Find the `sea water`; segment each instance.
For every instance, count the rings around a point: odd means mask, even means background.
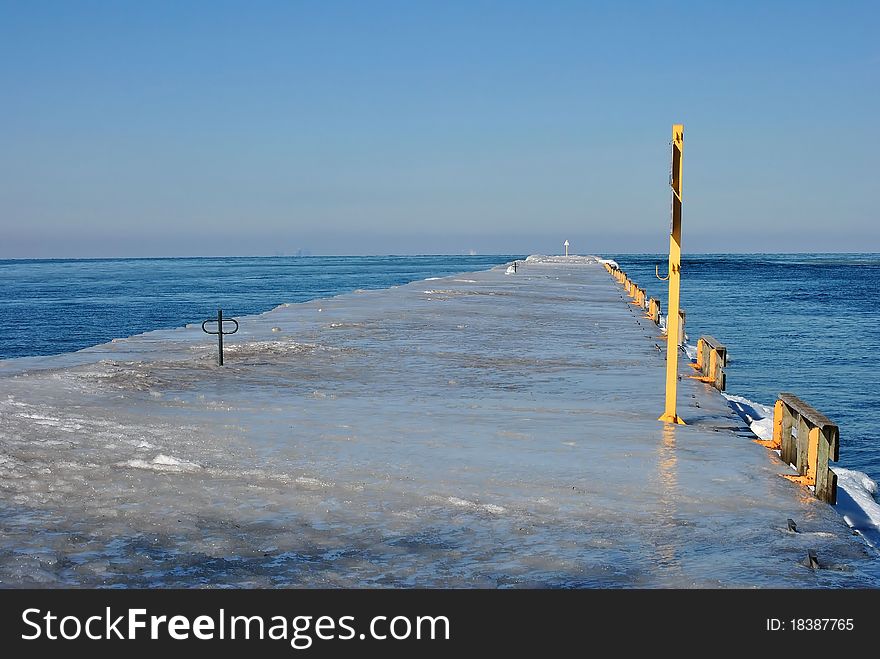
[[[59,354],[156,329],[177,327],[216,315],[219,306],[227,316],[254,314],[270,310],[279,304],[323,298],[360,289],[379,289],[458,272],[484,269],[516,257],[508,256],[439,256],[200,258],[47,260],[0,260],[0,360],[13,357]]]

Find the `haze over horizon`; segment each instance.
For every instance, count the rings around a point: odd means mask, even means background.
[[[668,143],[673,122],[685,124],[683,246],[687,252],[880,252],[880,226],[876,201],[880,140],[880,50],[876,38],[880,6],[872,2],[798,2],[744,3],[734,7],[699,2],[618,4],[507,2],[447,3],[323,3],[239,2],[126,4],[0,1],[0,229],[0,258],[317,254],[559,253],[566,238],[576,253],[664,252],[669,222]]]
[[[160,244],[160,240],[149,242],[126,243],[103,240],[84,246],[81,255],[59,255],[46,252],[44,246],[34,245],[34,254],[20,256],[0,255],[0,261],[29,260],[208,258],[347,257],[423,256],[456,256],[529,255],[533,254],[562,255],[564,247],[554,236],[538,236],[531,242],[499,236],[472,237],[468,240],[456,241],[456,236],[439,236],[435,241],[424,241],[429,245],[423,251],[417,248],[407,249],[405,239],[395,244],[403,245],[403,249],[391,250],[384,246],[396,243],[391,237],[379,235],[366,236],[360,249],[335,249],[330,239],[325,243],[299,242],[291,249],[281,246],[271,249],[265,249],[265,241],[257,240],[230,248],[225,240],[193,251],[182,248],[175,250]],[[665,257],[668,250],[668,240],[647,240],[639,241],[643,249],[626,246],[625,241],[607,240],[599,243],[585,236],[582,240],[571,240],[570,255],[593,255],[607,257],[629,254],[657,254]],[[698,242],[703,248],[693,247],[683,252],[682,258],[716,254],[859,254],[872,255],[880,252],[870,249],[792,249],[755,246],[751,249],[712,249],[713,240],[709,238]],[[623,249],[614,249],[614,245],[624,245]],[[464,249],[459,245],[472,245]],[[420,244],[413,239],[412,245]]]

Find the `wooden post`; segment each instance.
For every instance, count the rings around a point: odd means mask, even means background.
[[[837,462],[839,455],[839,428],[825,416],[797,397],[788,393],[780,393],[774,409],[774,423],[773,440],[757,442],[768,448],[780,448],[782,461],[796,468],[798,475],[782,474],[787,479],[804,486],[813,486],[815,496],[821,500],[832,504],[836,503],[837,476],[829,466],[829,461]],[[797,428],[797,437],[792,436],[792,427]]]
[[[714,377],[714,386],[720,391],[724,391],[726,388],[726,372],[724,368],[726,364],[726,352],[723,348],[716,352],[718,356],[716,360],[716,369]]]
[[[807,471],[808,442],[810,430],[804,417],[798,413],[796,429],[797,427],[797,450],[796,469],[799,475],[806,475]]]
[[[827,467],[829,460],[836,462],[839,457],[839,429],[835,426],[824,426],[821,430],[821,436],[818,443],[817,462],[817,471],[815,485],[815,495],[820,499],[832,505],[836,503],[837,476],[833,470]]]
[[[685,344],[685,332],[686,318],[686,314],[685,310],[681,309],[679,311],[680,325],[680,329],[679,344],[682,348]]]
[[[792,430],[794,422],[794,418],[788,406],[783,401],[782,433],[781,456],[782,460],[787,464],[794,464],[796,460],[796,441],[792,434]]]
[[[817,469],[819,440],[820,432],[819,428],[813,428],[808,431],[805,471],[806,483],[815,486]]]

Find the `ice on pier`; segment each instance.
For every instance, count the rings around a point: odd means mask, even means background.
[[[838,492],[836,508],[849,526],[861,534],[869,544],[880,550],[880,505],[875,498],[878,492],[877,484],[866,473],[832,465],[832,469],[838,476]],[[764,440],[773,439],[773,408],[735,395],[725,394],[732,408],[748,423],[751,430],[757,438]]]
[[[571,255],[530,255],[525,259],[526,263],[537,264],[564,264],[571,265],[598,264],[605,261],[595,256]]]
[[[264,314],[239,318],[241,330],[226,339],[226,366],[216,366],[216,340],[195,326],[134,336],[64,356],[0,361],[0,586],[348,586],[559,587],[874,586],[880,584],[875,553],[850,533],[840,516],[777,475],[781,467],[761,447],[743,440],[744,425],[716,391],[688,379],[680,383],[680,411],[690,425],[675,427],[656,422],[663,405],[664,360],[654,347],[656,330],[628,303],[595,257],[529,257],[512,278],[499,268],[275,308]],[[826,570],[810,570],[801,564],[809,548],[817,551]],[[799,534],[787,531],[788,517],[798,521]]]
[[[163,454],[160,454],[151,460],[147,461],[140,459],[133,459],[120,464],[120,466],[161,471],[176,472],[185,472],[199,470],[200,466],[194,463]]]

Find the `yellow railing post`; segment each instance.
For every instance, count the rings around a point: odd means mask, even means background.
[[[773,450],[782,450],[785,419],[786,409],[782,400],[777,400],[774,407],[773,422],[773,434],[771,440],[763,440],[759,439],[754,441],[759,444]]]
[[[781,400],[777,400],[774,407],[773,426],[772,448],[779,450],[781,450],[782,445],[784,414],[785,413],[784,404]]]
[[[680,296],[681,230],[682,195],[683,125],[677,124],[672,127],[671,177],[670,183],[672,190],[672,214],[670,236],[667,325],[667,358],[665,404],[665,410],[659,420],[669,423],[685,424],[677,414],[676,404],[678,372],[678,356],[680,336],[680,320],[679,316]]]

